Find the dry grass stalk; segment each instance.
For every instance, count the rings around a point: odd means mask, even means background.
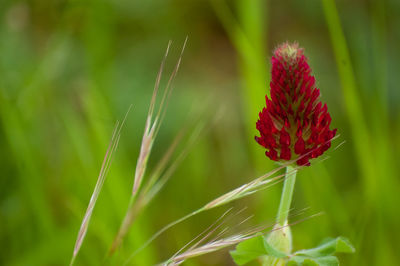
[[[86,235],[91,217],[96,203],[99,195],[104,183],[109,169],[112,161],[113,155],[118,145],[120,137],[120,133],[131,107],[130,106],[127,112],[122,123],[117,122],[114,128],[112,136],[106,152],[94,190],[91,197],[86,211],[80,227],[74,248],[73,254],[69,265],[73,265],[74,262],[82,245],[84,239]]]
[[[219,228],[227,221],[224,221],[218,225],[214,225],[221,220],[231,209],[230,208],[227,212],[203,232],[198,236],[182,248],[169,259],[165,262],[159,265],[167,266],[171,266],[180,265],[188,259],[196,257],[217,251],[227,247],[235,245],[241,242],[254,237],[261,233],[265,233],[267,228],[274,228],[268,231],[280,230],[285,226],[277,227],[273,224],[257,226],[250,229],[231,236],[223,237],[221,236],[228,231],[228,227],[223,230],[215,237],[204,244],[199,245],[204,242]],[[305,218],[299,220],[286,226],[292,226],[299,223],[317,216],[321,215],[321,213],[316,213],[318,214],[311,215]],[[187,246],[202,235],[206,235],[196,243],[186,250],[187,251],[182,252]],[[290,215],[291,217],[300,215],[305,211],[301,209],[298,213]],[[252,215],[238,224],[242,224],[252,217]],[[234,216],[239,214],[242,210],[235,214]]]
[[[147,182],[141,190],[140,194],[142,196],[148,193],[159,179],[162,175],[170,162],[171,159],[177,147],[182,140],[182,139],[187,132],[187,128],[185,127],[177,134],[165,153],[164,154],[151,174]]]
[[[233,236],[216,240],[209,242],[204,245],[194,249],[188,251],[178,255],[172,258],[166,262],[161,265],[179,265],[183,263],[187,259],[199,256],[220,250],[221,249],[237,244],[247,239],[251,238],[255,236],[249,235],[244,235],[238,234]]]
[[[145,131],[143,136],[142,143],[138,160],[135,172],[134,184],[132,192],[132,195],[135,196],[139,189],[141,185],[145,172],[147,165],[147,161],[151,152],[153,144],[165,115],[166,109],[168,102],[169,97],[172,91],[172,84],[178,72],[182,58],[185,47],[187,42],[187,38],[186,38],[181,51],[180,55],[173,71],[169,78],[166,86],[159,106],[158,111],[153,121],[153,117],[157,96],[164,67],[171,43],[171,40],[168,44],[166,52],[163,59],[157,76],[155,85],[150,105],[145,127]]]
[[[175,160],[170,164],[168,168],[166,168],[166,165],[157,169],[150,179],[146,186],[146,190],[143,190],[142,194],[144,203],[146,206],[162,188],[167,182],[171,177],[178,167],[186,157],[198,139],[200,135],[203,132],[205,124],[201,123],[196,126],[196,127],[190,136],[189,140],[186,142],[184,147]],[[168,162],[171,158],[170,154],[166,154],[165,158]]]
[[[172,144],[156,169],[156,172],[151,176],[147,185],[138,197],[146,170],[148,161],[154,141],[160,128],[161,123],[164,117],[169,97],[172,91],[172,84],[177,73],[180,65],[187,40],[186,38],[179,57],[174,69],[170,76],[164,91],[155,117],[153,117],[155,113],[157,96],[166,59],[167,58],[171,42],[169,42],[157,76],[153,92],[147,117],[139,155],[136,167],[133,187],[130,201],[127,212],[123,220],[117,235],[114,240],[110,249],[110,254],[113,254],[118,247],[129,230],[136,216],[141,210],[151,199],[162,186],[163,182],[157,182],[164,168],[165,168],[182,136],[179,135]],[[168,175],[164,175],[163,180],[167,181],[173,171],[170,171]],[[150,190],[157,184],[158,190]],[[174,165],[178,165],[180,161],[174,163]]]
[[[265,226],[261,226],[251,229],[246,232],[242,232],[238,234],[231,236],[226,237],[222,237],[229,229],[233,229],[227,226],[219,232],[216,236],[212,237],[211,236],[231,219],[237,216],[245,210],[246,208],[240,210],[234,214],[227,216],[232,210],[232,208],[230,208],[219,218],[210,226],[196,237],[193,239],[183,247],[169,259],[160,265],[178,265],[184,262],[185,260],[205,254],[213,252],[221,249],[238,243],[242,241],[250,238],[257,233],[272,225]],[[249,220],[254,215],[248,217],[238,224],[237,226],[242,224]],[[197,243],[191,244],[198,239]],[[190,244],[191,246],[187,248]]]
[[[216,207],[221,206],[230,202],[249,195],[253,193],[257,192],[256,187],[260,190],[265,187],[266,184],[273,185],[277,182],[281,182],[285,174],[281,174],[270,179],[267,179],[285,166],[282,166],[256,179],[251,182],[231,191],[216,199],[210,202],[202,207],[187,215],[167,225],[157,232],[129,257],[128,261],[147,246],[160,235],[166,231],[170,228],[188,219],[193,216],[202,212]]]
[[[157,232],[138,249],[131,254],[127,261],[129,261],[138,253],[150,244],[154,240],[160,235],[172,227],[200,213],[226,204],[265,189],[278,183],[283,181],[287,173],[274,176],[276,173],[290,165],[294,164],[296,161],[302,158],[302,156],[306,156],[313,152],[311,149],[309,152],[301,156],[295,160],[289,161],[285,163],[273,170],[257,178],[252,181],[237,188],[211,201],[202,207],[194,211],[179,219],[172,222],[165,226]],[[324,144],[333,140],[339,137],[339,135],[337,135],[329,140],[322,144]],[[296,166],[293,171],[297,171],[299,169],[303,166]],[[325,159],[320,159],[321,162]],[[338,146],[342,145],[341,142]]]
[[[132,195],[135,195],[139,189],[140,185],[141,185],[146,168],[148,159],[151,152],[152,146],[156,135],[155,133],[158,122],[159,116],[156,116],[153,122],[153,117],[157,96],[162,75],[164,68],[165,62],[169,52],[171,41],[169,41],[168,45],[157,76],[152,96],[148,113],[146,121],[144,133],[142,139],[140,151],[137,163],[135,172],[134,183],[132,191]],[[162,104],[159,109],[159,111],[162,107]]]
[[[181,131],[176,137],[158,164],[156,168],[143,188],[134,203],[131,204],[120,230],[119,235],[114,241],[110,251],[111,255],[115,251],[123,237],[128,231],[137,216],[151,201],[166,183],[175,171],[178,166],[187,155],[195,143],[203,129],[203,125],[199,124],[192,133],[189,139],[185,144],[184,149],[179,154],[175,160],[170,164],[169,163],[176,148],[183,136],[185,130]]]

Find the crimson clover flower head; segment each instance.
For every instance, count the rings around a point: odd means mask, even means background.
[[[336,129],[330,130],[331,117],[328,111],[326,104],[322,104],[320,100],[320,90],[315,87],[315,80],[302,49],[296,43],[292,44],[284,43],[276,48],[271,60],[272,64],[270,88],[270,99],[266,95],[266,107],[260,112],[256,127],[261,135],[254,138],[260,145],[266,148],[266,156],[275,161],[282,161],[297,160],[297,165],[310,165],[309,160],[313,158],[317,158],[330,148],[332,139],[336,133]]]

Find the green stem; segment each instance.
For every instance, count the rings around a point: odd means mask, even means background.
[[[278,225],[283,226],[287,223],[287,221],[293,194],[295,184],[297,169],[290,165],[286,167],[286,175],[283,188],[282,193],[280,204],[277,217],[277,221]]]

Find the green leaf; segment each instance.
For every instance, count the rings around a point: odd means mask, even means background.
[[[288,255],[276,249],[271,245],[270,245],[268,241],[264,238],[264,246],[266,251],[268,255],[278,258],[284,258],[288,256]]]
[[[264,237],[261,235],[252,238],[244,241],[240,243],[236,246],[236,250],[230,251],[230,253],[235,263],[239,265],[242,265],[251,261],[257,258],[266,254],[266,252],[264,244]]]
[[[338,237],[337,240],[336,248],[336,252],[341,253],[353,253],[355,252],[355,248],[354,247],[347,238],[343,237]]]
[[[334,256],[328,256],[318,257],[314,258],[306,256],[297,255],[292,257],[291,257],[287,264],[289,266],[336,266],[340,265],[338,259]]]
[[[262,235],[259,235],[255,237],[247,240],[240,243],[236,246],[236,250],[230,251],[230,253],[235,263],[239,265],[242,265],[256,259],[261,256],[269,255],[278,258],[284,258],[288,256],[284,253],[275,249],[274,247],[270,245]]]
[[[347,238],[342,237],[338,237],[335,239],[329,239],[328,241],[324,241],[321,245],[315,248],[306,250],[301,250],[295,253],[295,255],[299,255],[311,257],[323,257],[327,256],[332,255],[335,253],[354,253],[355,249],[352,245]]]

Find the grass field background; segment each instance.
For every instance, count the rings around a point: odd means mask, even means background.
[[[285,41],[296,41],[304,48],[322,94],[322,100],[327,103],[340,137],[333,146],[345,141],[338,149],[329,151],[329,159],[299,171],[292,207],[296,210],[310,207],[309,214],[324,212],[321,216],[299,223],[293,227],[295,249],[314,247],[325,237],[346,236],[356,245],[357,253],[340,258],[344,265],[397,265],[399,260],[400,218],[399,206],[400,184],[399,164],[400,154],[400,52],[400,2],[393,0],[346,1],[322,0],[300,1],[224,0],[194,1],[172,0],[133,1],[123,0],[33,0],[27,1],[1,0],[0,8],[0,265],[64,265],[69,263],[80,224],[90,198],[116,120],[121,120],[132,103],[110,171],[94,211],[88,233],[75,265],[101,265],[127,209],[147,112],[158,69],[169,40],[173,41],[165,72],[171,72],[187,35],[188,41],[166,115],[149,162],[149,170],[153,169],[180,130],[202,116],[209,120],[220,115],[216,123],[208,127],[170,180],[134,224],[119,253],[122,262],[160,228],[196,209],[218,196],[277,167],[265,157],[263,149],[254,142],[255,124],[268,92],[270,59],[274,47]],[[167,259],[217,219],[229,205],[197,216],[167,231],[132,260],[133,265],[151,265]],[[273,222],[278,206],[281,186],[277,185],[234,203],[235,208],[248,207],[246,213],[255,215],[251,223]],[[226,249],[219,252],[188,261],[186,265],[234,265]]]

